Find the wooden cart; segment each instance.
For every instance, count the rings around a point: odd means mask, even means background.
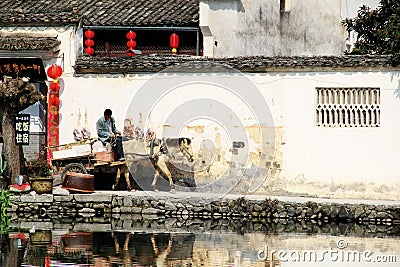
[[[57,156],[50,161],[54,171],[60,173],[60,178],[64,186],[69,181],[66,181],[66,177],[72,173],[85,174],[93,174],[100,171],[104,173],[116,173],[118,176],[122,173],[128,172],[125,161],[114,161],[113,152],[111,151],[107,151],[93,152],[93,145],[98,139],[92,139],[84,141],[78,142],[58,146],[59,150],[53,153],[53,157],[56,153]],[[76,191],[85,191],[85,188],[76,188]],[[86,146],[80,152],[78,148],[82,146]]]
[[[114,161],[111,152],[104,151],[98,152],[93,152],[93,144],[98,140],[96,139],[65,145],[71,147],[84,144],[88,146],[85,153],[78,154],[68,156],[58,157],[51,161],[53,168],[60,173],[60,179],[64,182],[66,177],[69,173],[94,174],[99,172],[104,173],[113,173],[115,181],[112,188],[114,189],[117,185],[121,174],[124,174],[128,189],[132,189],[129,179],[130,170],[134,175],[134,180],[138,187],[144,190],[151,190],[151,183],[155,174],[155,170],[150,161],[148,156],[143,155],[138,158],[131,156],[136,151],[125,151],[125,156],[128,161]],[[194,189],[196,185],[194,180],[193,171],[188,172],[183,170],[188,170],[188,166],[183,166],[180,161],[172,162],[167,164],[172,174],[174,183],[179,186]],[[167,180],[159,179],[159,190],[169,190],[169,185]]]

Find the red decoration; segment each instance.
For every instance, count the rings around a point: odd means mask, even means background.
[[[133,40],[129,40],[129,42],[128,40],[126,44],[127,46],[127,47],[132,49],[136,47],[136,42]]]
[[[172,33],[170,37],[170,45],[172,49],[172,53],[176,54],[177,53],[177,49],[179,45],[179,37],[176,33]]]
[[[56,80],[57,79],[61,76],[63,71],[61,67],[55,64],[53,64],[47,71],[47,75],[51,78]]]
[[[136,45],[136,41],[133,40],[136,38],[136,33],[132,31],[129,31],[126,35],[126,36],[128,40],[126,44],[128,48],[126,52],[127,55],[130,56],[135,56],[135,53],[132,51],[135,49]]]
[[[50,267],[51,265],[51,263],[50,259],[48,255],[46,255],[45,258],[45,267]]]
[[[93,39],[95,35],[93,31],[90,29],[89,29],[85,31],[85,37],[88,39]]]
[[[85,45],[88,47],[93,47],[94,45],[94,41],[91,39],[86,39],[85,41]]]
[[[60,102],[59,95],[60,86],[58,83],[58,78],[62,75],[63,71],[61,67],[55,64],[54,64],[48,68],[47,73],[48,77],[52,78],[53,80],[50,85],[47,95],[48,102],[47,105],[47,147],[57,147],[59,143],[59,106]],[[48,156],[48,164],[50,165],[51,162],[52,152],[50,148],[48,148],[47,154]]]
[[[85,50],[86,53],[91,56],[92,55],[94,54],[94,49],[91,47],[86,47]]]
[[[58,92],[60,89],[60,85],[57,83],[54,82],[50,84],[50,90]]]
[[[52,100],[52,104],[57,107],[58,107],[60,103],[60,99],[56,96],[54,96]],[[57,115],[59,114],[54,114]]]
[[[86,46],[85,51],[88,55],[92,56],[93,55],[95,51],[93,47],[94,47],[94,40],[91,39],[93,39],[95,35],[93,31],[89,29],[85,31],[85,37],[87,38],[84,43]]]
[[[132,31],[130,31],[126,34],[126,38],[129,39],[135,39],[136,37],[136,33]]]
[[[126,52],[127,55],[133,57],[131,56],[135,56],[135,55],[134,51],[133,53],[131,49],[127,49]]]

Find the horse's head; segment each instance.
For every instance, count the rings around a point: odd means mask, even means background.
[[[194,161],[193,156],[192,148],[191,143],[191,139],[187,138],[179,138],[179,148],[180,150],[183,154],[188,160],[189,162],[193,162]]]

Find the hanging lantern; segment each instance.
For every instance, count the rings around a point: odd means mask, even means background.
[[[129,31],[126,35],[126,37],[128,40],[126,44],[128,48],[126,52],[127,55],[130,56],[135,56],[135,53],[132,51],[135,49],[136,45],[136,41],[133,40],[136,38],[136,33],[132,31]]]
[[[94,45],[94,41],[91,39],[86,39],[85,41],[85,45],[88,47],[93,47]]]
[[[135,56],[135,54],[131,49],[127,49],[126,52],[127,55],[131,57]]]
[[[86,53],[90,56],[92,56],[93,55],[95,51],[93,47],[94,47],[94,43],[95,44],[93,39],[95,35],[93,31],[89,29],[85,31],[85,37],[87,38],[84,43],[86,47],[85,50]]]
[[[177,53],[177,49],[179,46],[179,37],[176,33],[172,33],[170,37],[170,46],[172,49],[172,53],[175,54]]]
[[[127,47],[133,50],[136,46],[136,42],[133,40],[129,40],[129,42],[128,40],[126,44],[127,46]]]
[[[126,34],[126,38],[129,39],[135,39],[136,37],[136,33],[132,31],[130,31]]]
[[[47,71],[47,75],[51,78],[55,80],[56,80],[61,76],[63,71],[61,67],[55,64],[53,64]]]
[[[89,29],[85,31],[85,37],[88,39],[93,39],[95,35],[93,31],[90,29]]]
[[[85,50],[86,53],[91,56],[92,55],[94,54],[94,49],[91,47],[86,47]]]
[[[50,90],[55,91],[53,92],[58,92],[60,89],[60,85],[58,83],[52,82],[50,85]]]

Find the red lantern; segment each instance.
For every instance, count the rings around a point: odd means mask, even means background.
[[[89,29],[85,31],[85,37],[87,38],[84,43],[86,46],[85,51],[88,55],[92,56],[94,53],[94,47],[93,49],[94,44],[94,40],[91,39],[93,39],[95,35],[93,31]]]
[[[85,31],[85,37],[88,39],[93,39],[95,35],[93,31],[89,29]]]
[[[90,56],[94,54],[94,49],[91,47],[87,47],[86,49],[85,47],[85,51],[89,56],[90,54]]]
[[[93,47],[94,45],[94,41],[91,39],[86,39],[85,41],[85,45],[88,47]]]
[[[129,49],[125,51],[127,52],[126,53],[127,55],[132,57],[135,56],[135,53],[131,51],[133,50]]]
[[[126,34],[126,38],[129,39],[135,39],[136,37],[136,33],[132,31],[130,31]]]
[[[133,40],[136,38],[136,33],[132,31],[129,31],[126,35],[126,37],[128,40],[126,44],[128,48],[126,52],[127,55],[130,56],[135,56],[135,53],[131,50],[134,50],[136,46],[136,41]]]
[[[50,78],[55,79],[59,78],[62,74],[63,71],[61,67],[55,64],[54,64],[47,70],[47,74]]]
[[[171,48],[173,48],[177,49],[179,45],[179,37],[176,33],[172,33],[170,37],[170,44]]]
[[[50,90],[57,92],[60,90],[60,85],[57,83],[54,82],[50,84]]]
[[[136,47],[136,42],[133,40],[128,40],[126,44],[128,48],[133,49]]]

